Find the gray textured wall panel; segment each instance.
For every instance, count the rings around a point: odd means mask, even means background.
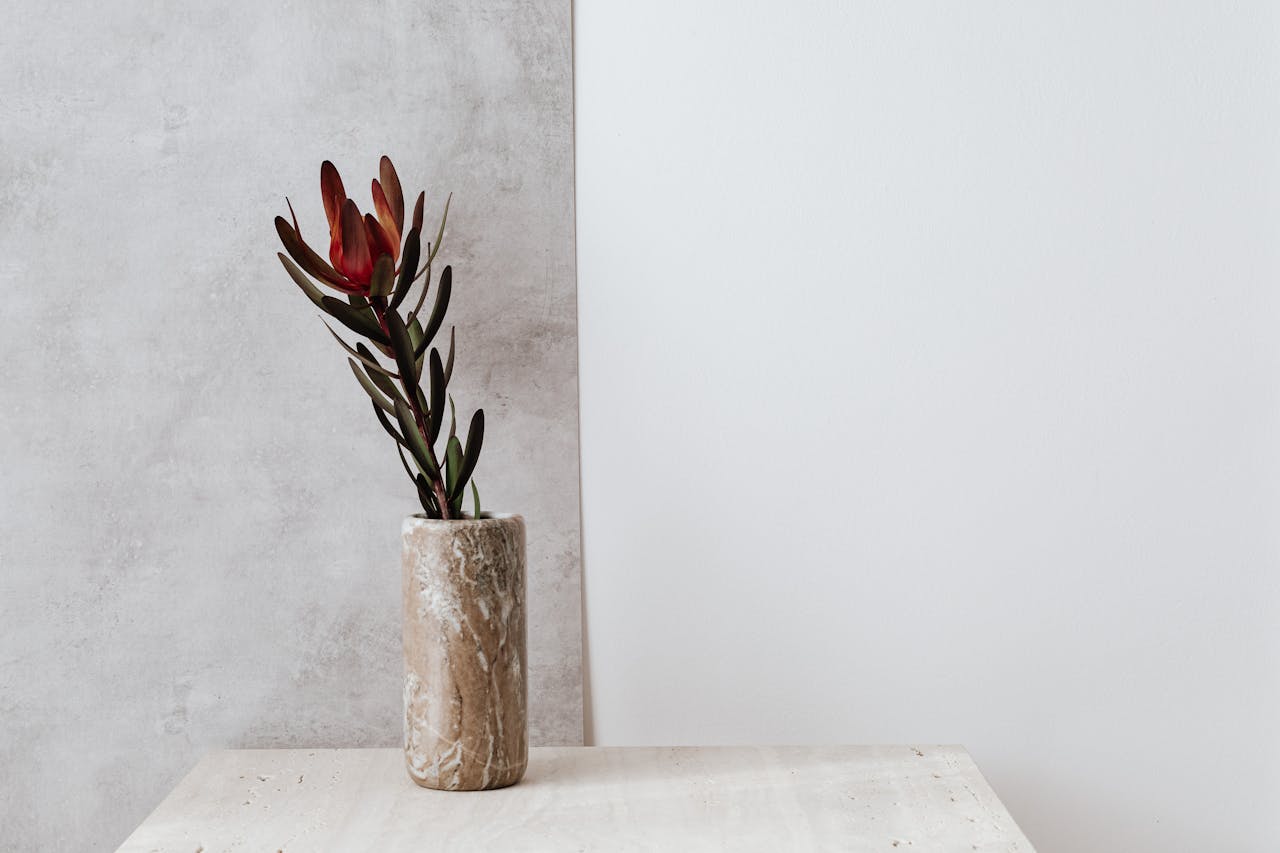
[[[454,265],[458,361],[453,384],[460,412],[484,406],[490,424],[477,480],[487,507],[524,513],[529,526],[532,739],[541,744],[581,742],[581,695],[570,5],[562,0],[493,3],[369,2],[161,4],[137,1],[94,5],[61,1],[0,13],[0,284],[4,292],[0,522],[0,849],[89,850],[117,844],[199,755],[212,746],[395,745],[400,731],[399,528],[415,496],[335,345],[278,264],[272,218],[291,195],[307,237],[324,234],[317,166],[331,157],[363,205],[381,152],[393,156],[409,194],[427,188],[430,219],[455,192],[442,259]]]

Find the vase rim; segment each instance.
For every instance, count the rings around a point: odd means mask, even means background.
[[[418,524],[434,526],[452,526],[462,524],[477,524],[481,525],[492,522],[502,522],[514,520],[523,522],[523,517],[517,513],[494,512],[484,511],[480,518],[476,519],[469,515],[465,514],[461,518],[447,519],[435,519],[427,518],[423,513],[415,513],[405,518],[405,524]]]

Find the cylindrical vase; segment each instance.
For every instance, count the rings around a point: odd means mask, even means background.
[[[520,515],[487,515],[479,519],[434,520],[419,516],[407,517],[402,528],[405,754],[408,773],[417,784],[432,789],[469,791],[506,787],[519,781],[527,767],[527,665],[525,599],[525,527]]]

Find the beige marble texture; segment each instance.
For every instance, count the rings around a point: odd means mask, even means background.
[[[317,174],[322,159],[334,159],[352,195],[366,204],[380,154],[391,155],[407,188],[426,190],[430,218],[454,192],[441,259],[455,269],[449,318],[457,327],[456,367],[450,384],[460,415],[484,407],[487,431],[476,477],[485,509],[519,512],[528,524],[529,717],[532,744],[582,742],[570,3],[566,0],[384,0],[370,5],[321,0],[219,0],[213,3],[47,0],[37,10],[6,2],[0,15],[0,283],[5,303],[0,344],[0,628],[0,849],[78,853],[115,846],[203,753],[225,747],[358,746],[398,748],[402,735],[400,524],[418,501],[341,352],[279,264],[273,220],[291,196],[304,234],[315,241],[326,232]]]
[[[442,521],[413,516],[406,519],[402,529],[405,736],[404,745],[406,767],[412,780],[425,787],[458,792],[504,787],[518,782],[527,766],[527,667],[525,597],[525,525],[518,515],[491,518]]]
[[[653,851],[763,853],[846,851],[861,853],[1035,853],[962,746],[666,747],[662,748],[533,748],[525,781],[503,790],[468,793],[429,791],[415,787],[404,774],[397,750],[312,750],[219,752],[206,756],[123,845],[122,853],[176,853],[253,850],[305,853],[309,851],[415,851],[525,851]]]

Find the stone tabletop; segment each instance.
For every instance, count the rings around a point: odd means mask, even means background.
[[[893,746],[607,748],[533,748],[524,782],[507,789],[469,793],[432,791],[417,787],[408,779],[399,749],[233,750],[208,754],[119,848],[127,853],[245,851],[650,851],[884,851],[888,853],[1034,851],[963,747]]]

